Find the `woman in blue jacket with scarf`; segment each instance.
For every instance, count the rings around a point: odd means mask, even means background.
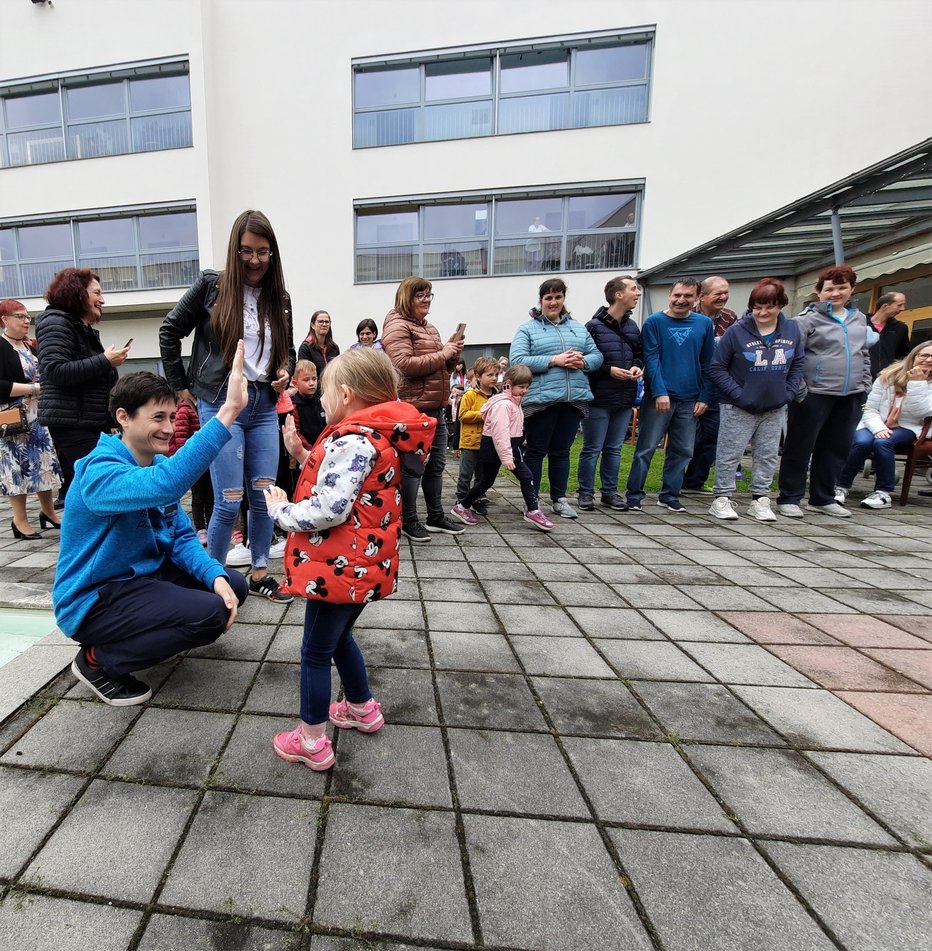
[[[565,518],[577,518],[577,513],[566,500],[570,449],[593,396],[586,376],[601,366],[603,357],[585,326],[573,319],[565,308],[566,284],[559,278],[545,280],[539,287],[539,306],[530,310],[530,319],[518,328],[511,346],[509,362],[524,364],[532,371],[533,378],[530,388],[522,403],[525,416],[526,460],[536,487],[540,487],[544,456],[548,458],[548,472],[553,512]]]

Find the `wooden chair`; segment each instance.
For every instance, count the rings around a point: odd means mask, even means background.
[[[927,470],[932,468],[932,438],[930,431],[932,427],[932,416],[925,417],[920,434],[914,443],[903,452],[906,460],[901,482],[901,489],[899,502],[901,506],[906,506],[913,475],[917,469]]]

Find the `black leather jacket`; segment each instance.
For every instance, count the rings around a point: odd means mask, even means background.
[[[213,332],[211,321],[212,308],[217,296],[218,272],[204,269],[194,283],[165,318],[159,332],[159,342],[165,376],[176,392],[187,389],[206,402],[216,402],[224,391],[230,370],[223,362],[218,342]],[[295,361],[292,315],[290,297],[285,294],[285,312],[288,328],[289,354],[288,372],[293,372]],[[186,370],[181,354],[181,341],[193,331],[194,337],[191,356]]]
[[[118,377],[117,371],[107,359],[97,330],[70,314],[50,307],[37,318],[36,326],[41,384],[39,399],[38,420],[40,424],[55,427],[67,427],[83,431],[104,432],[110,429],[109,394]]]

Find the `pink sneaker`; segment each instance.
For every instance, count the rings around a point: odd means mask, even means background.
[[[281,733],[275,736],[273,743],[274,750],[277,755],[288,762],[298,762],[303,763],[314,771],[323,771],[328,769],[335,763],[335,757],[330,739],[325,735],[312,744],[308,744],[303,737],[300,724],[295,730]]]
[[[329,720],[336,727],[343,729],[354,728],[366,733],[373,733],[385,726],[379,703],[371,699],[364,704],[364,712],[361,716],[353,712],[349,707],[346,698],[330,705],[329,714]]]
[[[457,503],[451,510],[451,514],[456,518],[467,525],[473,526],[478,524],[478,519],[472,510],[463,506],[462,504]]]
[[[551,531],[554,527],[554,523],[548,519],[542,510],[538,509],[531,511],[525,512],[524,519],[543,531]]]

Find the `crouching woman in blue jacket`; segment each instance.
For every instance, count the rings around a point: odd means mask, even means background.
[[[565,308],[566,284],[558,278],[544,280],[539,289],[539,306],[530,310],[531,319],[519,326],[510,349],[510,363],[527,365],[533,375],[531,386],[521,404],[525,416],[526,460],[539,493],[544,457],[548,457],[548,472],[553,512],[565,518],[576,518],[577,514],[566,498],[570,464],[570,450],[592,397],[587,375],[601,366],[603,357],[585,326],[573,319]]]
[[[751,503],[746,514],[760,521],[777,521],[770,502],[770,488],[778,463],[780,438],[786,416],[786,406],[795,399],[803,378],[805,357],[798,324],[781,313],[788,300],[783,283],[775,278],[762,278],[751,292],[746,313],[718,341],[709,372],[721,400],[721,418],[716,451],[714,492],[715,497],[709,513],[720,519],[733,520],[739,517],[731,501],[736,486],[735,472],[749,443],[752,448]]]

